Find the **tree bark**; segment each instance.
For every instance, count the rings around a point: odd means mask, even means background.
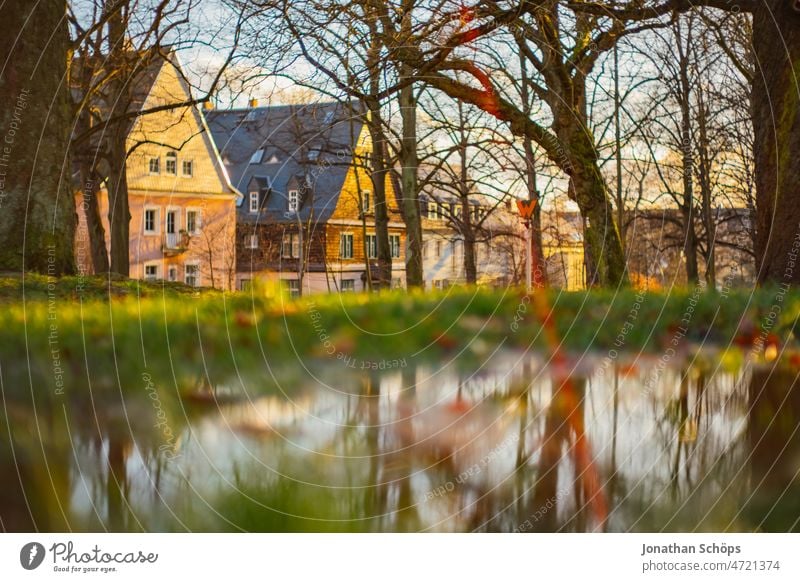
[[[102,222],[98,199],[98,195],[100,188],[100,177],[96,174],[88,163],[82,161],[80,172],[82,184],[82,208],[86,221],[93,272],[97,274],[109,272],[109,265],[108,252],[105,240],[105,230]]]
[[[380,112],[380,104],[376,101],[369,104],[369,112],[368,129],[372,143],[372,149],[370,153],[371,177],[373,191],[378,269],[376,273],[372,273],[374,286],[378,288],[389,288],[391,284],[392,268],[392,261],[388,227],[389,219],[388,208],[386,200],[386,180],[388,172],[385,159],[385,139]]]
[[[792,8],[793,3],[781,0],[765,0],[756,4],[753,13],[753,46],[757,64],[757,73],[754,78],[752,104],[755,144],[754,149],[757,223],[756,230],[756,255],[759,282],[774,281],[800,283],[800,268],[788,266],[795,238],[800,232],[800,127],[798,77],[800,73],[800,14]]]
[[[417,172],[418,168],[416,114],[416,102],[413,83],[407,83],[399,90],[399,104],[402,120],[402,140],[400,150],[403,216],[407,229],[406,278],[408,287],[423,287],[424,283],[422,253],[422,232],[420,214],[418,181]],[[412,73],[411,68],[405,64],[400,64],[400,70],[401,82],[410,78]]]
[[[76,216],[68,151],[71,122],[67,86],[65,82],[69,40],[66,22],[66,2],[62,0],[43,0],[37,3],[7,2],[0,6],[4,32],[0,41],[0,54],[4,55],[5,64],[0,77],[0,213],[0,271],[34,271],[54,276],[75,273],[74,244]]]
[[[130,224],[131,215],[129,209],[126,166],[127,157],[126,140],[127,131],[123,124],[116,124],[112,131],[109,160],[109,169],[107,181],[107,188],[109,200],[108,218],[110,229],[110,271],[128,277],[130,273],[130,254],[129,250]]]

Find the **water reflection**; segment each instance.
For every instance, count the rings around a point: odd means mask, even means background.
[[[6,485],[0,492],[0,516],[4,530],[219,531],[778,531],[797,530],[800,512],[797,374],[791,370],[755,368],[729,372],[690,362],[653,379],[651,361],[599,370],[584,361],[548,368],[531,358],[510,354],[475,369],[422,366],[385,373],[330,373],[321,367],[315,380],[298,378],[268,386],[198,383],[187,398],[160,396],[161,413],[153,409],[153,396],[132,391],[123,398],[77,398],[57,405],[6,400],[3,433],[11,435],[0,450]]]

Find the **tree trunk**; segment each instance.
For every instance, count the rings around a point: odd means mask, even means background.
[[[697,259],[697,238],[694,226],[694,210],[693,188],[694,170],[692,150],[691,114],[690,92],[692,87],[689,78],[689,58],[688,53],[690,46],[684,49],[680,28],[678,28],[679,74],[680,88],[679,95],[681,114],[681,140],[683,192],[680,207],[684,230],[684,256],[686,267],[687,283],[691,285],[699,282],[699,273]]]
[[[5,63],[0,82],[0,196],[0,271],[34,271],[55,276],[75,272],[74,245],[76,216],[68,152],[71,124],[67,85],[65,81],[69,39],[66,22],[66,2],[62,0],[43,0],[37,3],[9,2],[0,5],[0,14],[4,27],[0,47]]]
[[[755,142],[754,150],[757,218],[756,237],[756,260],[759,281],[800,282],[800,268],[788,265],[795,238],[800,231],[800,128],[798,75],[800,77],[800,13],[792,9],[793,3],[782,0],[765,0],[757,3],[753,15],[753,46],[758,69],[753,81],[752,107]]]
[[[109,201],[108,217],[110,232],[110,271],[128,277],[130,273],[130,254],[129,250],[130,224],[131,215],[129,209],[126,166],[127,157],[126,140],[126,130],[123,124],[117,124],[113,129],[111,148],[107,186]]]
[[[587,286],[599,285],[613,287],[626,283],[625,259],[606,183],[601,173],[591,135],[585,129],[579,131],[563,140],[569,147],[568,153],[571,172],[571,195],[578,205],[584,221],[584,233],[587,271],[586,276]]]
[[[105,239],[105,231],[102,222],[98,200],[98,195],[100,188],[100,178],[92,169],[89,163],[82,162],[80,171],[82,183],[82,211],[85,217],[88,232],[88,236],[93,273],[97,274],[109,272],[108,252]]]
[[[370,117],[368,121],[368,129],[372,143],[372,149],[370,154],[371,166],[371,177],[373,191],[377,250],[378,272],[372,274],[374,287],[381,288],[389,288],[391,283],[392,269],[392,261],[388,225],[389,221],[388,208],[386,200],[386,180],[388,171],[385,160],[385,137],[382,126],[379,103],[375,102],[369,104]]]
[[[422,232],[420,214],[418,181],[417,176],[418,165],[416,119],[416,101],[413,83],[408,83],[399,90],[399,103],[402,120],[402,139],[400,151],[400,159],[402,167],[402,200],[403,216],[407,231],[406,276],[408,287],[422,287],[424,283],[422,253]],[[400,70],[401,82],[410,78],[411,70],[408,65],[400,64]]]
[[[540,198],[537,186],[537,180],[534,145],[530,136],[526,133],[523,137],[523,149],[525,160],[525,176],[529,200],[534,201],[534,206],[531,218],[530,248],[525,251],[531,254],[532,259],[531,266],[531,272],[532,286],[536,288],[544,288],[547,284],[547,277],[544,259],[541,223],[541,211]],[[523,111],[527,117],[531,117],[531,102],[527,83],[523,82],[520,87]],[[518,55],[523,79],[527,79],[527,61],[520,43]]]

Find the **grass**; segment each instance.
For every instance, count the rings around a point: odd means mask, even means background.
[[[91,380],[93,396],[126,388],[141,390],[143,373],[155,378],[160,390],[181,393],[208,382],[214,385],[242,376],[267,391],[275,387],[274,375],[305,373],[302,366],[324,367],[326,371],[408,367],[421,362],[458,360],[477,366],[499,348],[552,353],[553,347],[528,297],[519,289],[495,290],[460,288],[434,292],[387,292],[371,296],[363,294],[326,294],[291,300],[273,287],[233,294],[214,291],[197,292],[182,285],[120,280],[109,283],[101,278],[84,281],[83,293],[76,291],[76,278],[59,279],[48,296],[48,280],[36,277],[25,280],[25,304],[21,300],[21,281],[17,278],[0,279],[0,347],[0,363],[6,394],[33,388],[44,396],[56,393],[56,368],[60,368],[66,391],[78,391]],[[784,356],[798,360],[794,330],[800,311],[800,293],[765,288],[756,291],[706,292],[696,296],[689,290],[640,294],[636,291],[548,292],[549,317],[564,352],[582,353],[588,350],[662,354],[668,350],[691,351],[702,345],[737,350],[761,343],[771,349],[788,346]]]

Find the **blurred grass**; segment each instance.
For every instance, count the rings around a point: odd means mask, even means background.
[[[49,290],[47,278],[26,277],[24,303],[20,300],[22,289],[20,278],[0,278],[0,362],[6,393],[23,386],[55,389],[55,360],[63,370],[66,390],[75,389],[91,380],[93,390],[131,385],[140,390],[140,376],[145,372],[180,391],[204,378],[212,385],[240,375],[266,379],[284,370],[299,369],[298,363],[347,366],[381,365],[391,368],[404,359],[406,365],[458,357],[478,364],[498,348],[550,351],[531,303],[520,289],[491,290],[456,286],[444,291],[394,291],[377,294],[323,294],[292,300],[275,287],[259,287],[241,294],[194,290],[183,285],[120,280],[109,282],[104,278],[84,278],[82,291],[77,289],[78,278],[57,279]],[[613,291],[547,292],[553,322],[564,351],[581,353],[587,350],[662,353],[678,335],[690,308],[691,316],[675,349],[694,346],[747,347],[757,336],[775,345],[795,344],[794,329],[800,310],[800,292],[763,288],[755,291],[705,292],[695,300],[690,289],[639,294],[634,290]],[[776,313],[774,323],[767,325],[771,311]]]

